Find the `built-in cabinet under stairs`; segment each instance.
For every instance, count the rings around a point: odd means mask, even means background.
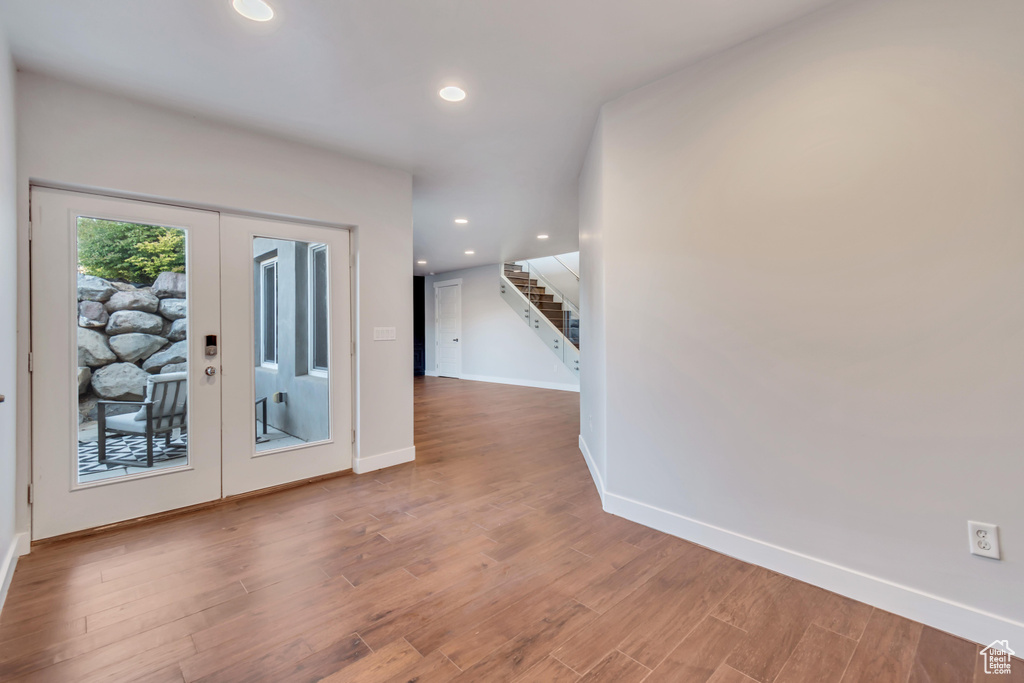
[[[544,281],[541,275],[530,271],[528,262],[502,264],[501,294],[506,301],[575,375],[579,376],[579,313],[575,306],[556,289]]]

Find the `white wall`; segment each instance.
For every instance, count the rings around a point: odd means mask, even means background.
[[[580,307],[580,445],[600,492],[604,496],[606,476],[607,370],[605,293],[604,214],[603,123],[599,117],[584,162],[579,181]]]
[[[412,373],[412,243],[411,176],[407,173],[357,161],[331,151],[270,137],[31,73],[18,74],[18,166],[19,222],[27,226],[29,180],[42,181],[164,198],[191,205],[215,207],[354,226],[354,250],[357,260],[356,304],[357,372],[357,472],[410,459],[413,454]],[[28,423],[19,420],[19,482],[28,484]],[[19,301],[27,301],[27,241],[20,243]],[[396,326],[397,342],[372,342],[373,326]],[[27,351],[27,307],[19,315],[20,346]],[[20,395],[28,396],[28,373],[21,373]],[[27,506],[22,507],[19,524],[27,529]]]
[[[1024,6],[1016,0],[870,0],[839,5],[606,104],[582,183],[581,240],[584,280],[583,433],[592,454],[601,451],[602,428],[607,432],[606,508],[978,641],[1024,642],[1024,236]],[[967,520],[1000,524],[1005,559],[1000,563],[968,555]],[[602,367],[588,358],[593,338],[603,334],[607,345],[606,387],[592,374]],[[601,421],[600,400],[607,400],[606,424],[587,428],[590,415]]]
[[[0,389],[0,393],[6,397],[4,403],[0,404],[0,607],[2,607],[18,555],[25,550],[25,542],[18,538],[16,520],[16,473],[17,355],[17,332],[15,324],[18,310],[17,289],[17,241],[14,70],[3,28],[0,25],[0,322]]]
[[[579,381],[500,296],[500,267],[496,264],[434,275],[425,278],[426,373],[436,375],[435,342],[435,309],[434,282],[462,278],[462,329],[461,342],[463,379],[490,381],[573,391],[578,390]]]

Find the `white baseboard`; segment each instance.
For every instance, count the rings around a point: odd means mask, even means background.
[[[468,375],[464,374],[460,378],[464,380],[484,382],[538,388],[566,391],[579,393],[580,389],[578,384],[535,381],[476,375]]]
[[[750,563],[755,564],[961,637],[986,645],[996,640],[1008,639],[1012,643],[1024,643],[1024,623],[986,612],[874,576],[752,538],[609,492],[602,495],[605,511]],[[583,452],[593,473],[588,451]],[[603,486],[600,477],[594,477],[599,487]],[[586,444],[580,438],[581,451]]]
[[[3,550],[3,558],[0,567],[0,611],[4,605],[16,567],[18,559],[21,555],[27,554],[30,548],[30,538],[27,532],[15,534],[10,543],[9,547]]]
[[[438,377],[440,376],[436,370],[432,371],[425,371],[423,375],[433,377]]]
[[[353,471],[357,474],[365,473],[413,461],[415,458],[415,445],[402,449],[355,459],[353,466]]]
[[[1024,642],[1024,623],[987,612],[916,589],[737,533],[635,500],[609,491],[584,439],[580,434],[579,446],[602,500],[603,509],[607,512],[686,540],[749,563],[758,565],[949,633],[986,645],[996,640],[1008,639],[1012,642]]]
[[[594,481],[603,505],[605,497],[605,488],[602,476],[598,468],[582,435],[579,435],[579,448],[584,457],[586,463]]]

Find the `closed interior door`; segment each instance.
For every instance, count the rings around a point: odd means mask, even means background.
[[[32,189],[32,309],[33,539],[40,539],[213,500],[220,498],[220,390],[216,356],[206,357],[205,335],[220,335],[219,220],[218,213],[36,188]]]
[[[461,377],[461,283],[435,283],[436,331],[437,336],[436,343],[437,372],[441,376],[457,378]]]
[[[223,214],[221,218],[221,242],[224,339],[223,344],[224,439],[223,484],[225,495],[233,495],[352,468],[352,369],[349,232],[345,230]]]

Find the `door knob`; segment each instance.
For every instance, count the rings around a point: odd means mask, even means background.
[[[205,368],[205,374],[210,377],[214,376],[216,373],[216,368],[212,366],[209,366]]]
[[[457,338],[453,339],[453,342],[458,342],[459,340],[460,339]]]

